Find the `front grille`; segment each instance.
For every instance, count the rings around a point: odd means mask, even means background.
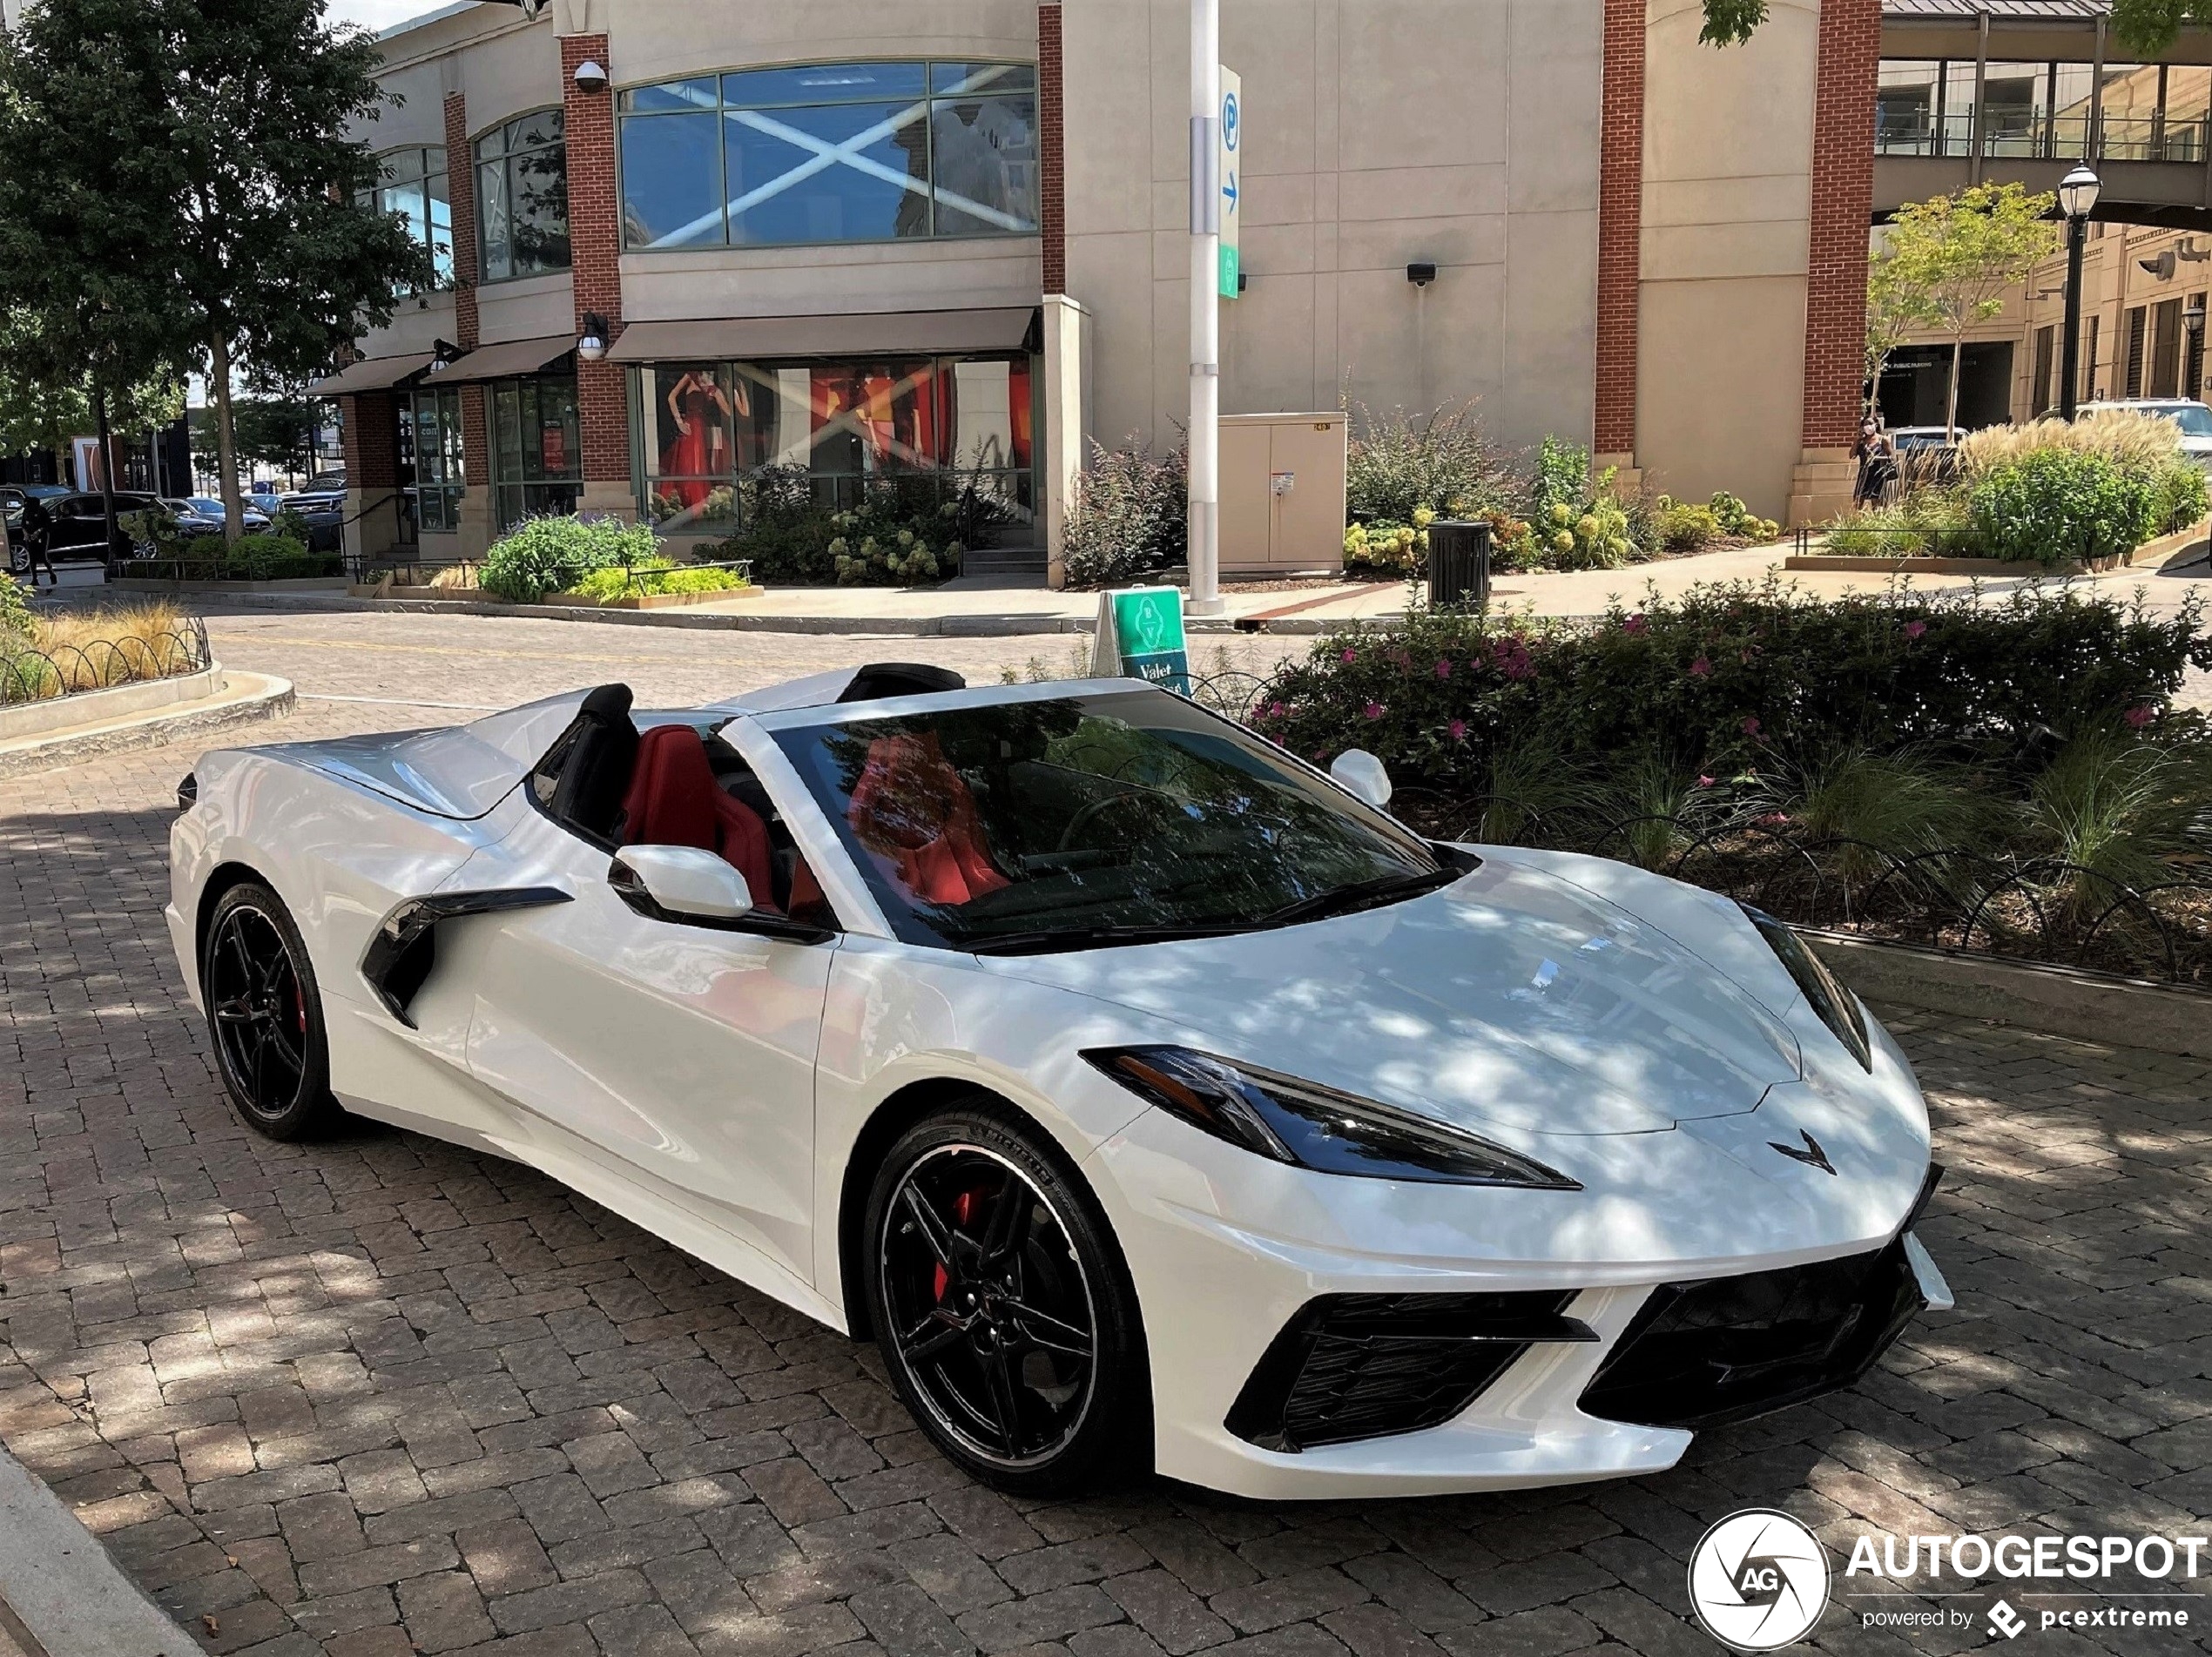
[[[1324,1297],[1306,1304],[1270,1345],[1225,1420],[1231,1432],[1264,1449],[1295,1452],[1312,1446],[1401,1434],[1440,1425],[1461,1412],[1535,1342],[1595,1340],[1587,1325],[1562,1316],[1572,1290],[1466,1295],[1341,1295]]]
[[[1591,1416],[1638,1425],[1691,1429],[1745,1420],[1853,1384],[1865,1375],[1925,1303],[1900,1239],[1873,1253],[1772,1271],[1661,1286],[1654,1290],[1581,1395],[1580,1408]]]

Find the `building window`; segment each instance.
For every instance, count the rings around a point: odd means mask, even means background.
[[[1035,77],[1031,66],[1001,64],[887,62],[780,67],[626,89],[619,98],[624,246],[636,249],[772,246],[1033,234],[1038,226]]]
[[[459,528],[460,502],[466,488],[460,393],[457,387],[411,392],[401,405],[403,493],[410,504],[414,522],[423,533],[453,533]]]
[[[663,364],[634,371],[631,422],[641,448],[642,511],[665,529],[721,529],[741,518],[748,482],[792,485],[829,509],[850,509],[880,488],[914,492],[934,506],[952,502],[969,486],[998,502],[1009,526],[1034,522],[1035,418],[1031,359],[1023,356],[985,358],[923,357],[842,360]]]
[[[553,108],[516,118],[480,138],[475,145],[482,278],[488,282],[568,270],[571,263],[563,111]]]
[[[2096,68],[2091,64],[2047,60],[2033,62],[1989,62],[1980,71],[1980,140],[1984,155],[2008,158],[2071,159],[2092,156],[2098,159],[2202,162],[2207,155],[2208,119],[2212,114],[2212,66],[2107,64],[2100,98]],[[1898,58],[1880,63],[1876,104],[1876,153],[1882,155],[1967,157],[1975,145],[1977,64],[1973,59],[1928,60]]]
[[[447,165],[447,151],[442,146],[400,149],[381,156],[381,182],[374,192],[362,197],[363,203],[401,218],[409,234],[427,253],[432,273],[432,286],[440,289],[452,286],[455,277],[453,226]]]
[[[2128,399],[2140,398],[2143,394],[2148,310],[2143,306],[2134,306],[2126,312],[2125,321],[2127,329],[2124,396]]]
[[[2052,394],[2054,328],[2047,326],[2036,330],[2033,343],[2032,401],[2031,413],[2040,417],[2050,408],[2054,401]]]
[[[526,517],[570,515],[578,508],[581,487],[581,441],[577,383],[573,374],[500,381],[489,387],[496,532],[503,532]]]

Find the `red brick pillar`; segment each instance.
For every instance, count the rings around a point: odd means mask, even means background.
[[[1801,460],[1793,483],[1789,520],[1794,526],[1824,522],[1850,509],[1852,470],[1849,455],[1860,412],[1863,383],[1868,240],[1871,220],[1874,114],[1882,19],[1880,0],[1822,0],[1819,19],[1808,267]]]
[[[373,492],[389,490],[397,484],[396,411],[394,394],[380,390],[341,397],[342,451],[349,490]]]
[[[1647,47],[1647,0],[1604,0],[1594,453],[1632,470],[1635,448],[1640,300],[1640,251]]]
[[[1042,292],[1049,295],[1066,293],[1065,152],[1062,64],[1062,13],[1060,0],[1043,0],[1038,6],[1037,109],[1039,153],[1040,220],[1042,240]]]
[[[568,168],[575,325],[580,337],[587,312],[607,319],[610,346],[623,327],[620,268],[621,223],[616,185],[613,98],[610,91],[583,91],[576,84],[574,71],[587,59],[609,67],[609,42],[604,33],[561,37]],[[585,507],[598,511],[633,509],[624,369],[612,362],[577,362]]]

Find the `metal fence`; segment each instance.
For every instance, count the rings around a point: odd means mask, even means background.
[[[0,637],[0,706],[41,701],[129,684],[152,681],[203,670],[215,664],[203,622],[192,616],[173,630],[135,631],[113,637],[56,643],[37,649],[25,641]]]

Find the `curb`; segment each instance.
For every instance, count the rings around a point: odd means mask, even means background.
[[[430,615],[509,616],[606,625],[628,625],[814,636],[852,635],[923,637],[987,637],[1090,634],[1096,630],[1096,616],[1015,613],[952,615],[941,616],[765,615],[685,610],[632,611],[544,604],[515,605],[483,601],[381,599],[267,593],[226,593],[194,595],[214,602],[201,608],[310,612],[336,610]],[[1275,634],[1284,636],[1319,635],[1358,618],[1322,619],[1294,616],[1280,619],[1190,618],[1185,630],[1192,635]]]
[[[91,723],[0,744],[0,781],[120,752],[188,740],[244,724],[280,717],[291,711],[296,700],[291,682],[266,675],[230,670],[223,675],[226,689],[220,696],[127,717]]]
[[[0,1450],[0,1600],[50,1657],[202,1657],[202,1646],[169,1616],[123,1571],[105,1548],[53,1493],[5,1452]]]
[[[1929,948],[1800,927],[1806,942],[1863,999],[1993,1021],[2107,1046],[2132,1047],[2186,1057],[2212,1056],[2212,992],[2081,969],[2006,960],[1968,951]]]

